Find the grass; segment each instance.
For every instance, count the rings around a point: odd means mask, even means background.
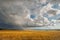
[[[0,33],[0,40],[60,40],[60,31],[53,31],[55,30],[51,31],[38,31],[34,30],[36,31],[32,30],[34,31],[29,30],[27,31],[28,30],[23,31],[17,30],[1,30]]]

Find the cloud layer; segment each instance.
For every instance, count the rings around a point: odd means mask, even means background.
[[[3,25],[6,24],[6,25],[13,25],[18,27],[15,27],[15,30],[17,28],[19,29],[20,28],[20,29],[23,29],[28,27],[29,28],[29,27],[45,27],[45,26],[51,26],[51,25],[54,25],[57,21],[60,21],[58,20],[60,18],[60,9],[59,9],[59,3],[60,1],[59,0],[55,0],[55,1],[53,0],[50,1],[49,0],[45,0],[43,1],[43,0],[0,0],[0,25],[2,25],[2,21],[4,23]],[[3,28],[5,28],[5,27],[9,29],[10,28],[10,26],[8,27],[8,26],[5,26]],[[34,15],[32,17],[35,16],[35,18],[31,18],[31,15]],[[58,9],[57,8],[54,8],[58,4]],[[55,4],[55,2],[58,3],[55,6],[54,5]],[[2,28],[2,26],[0,28]],[[54,7],[53,7],[54,6]],[[55,21],[56,20],[56,21]],[[12,27],[11,28],[12,28]],[[14,28],[14,27],[13,28]]]

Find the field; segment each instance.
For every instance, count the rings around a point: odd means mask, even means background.
[[[29,31],[24,30],[26,31],[14,30],[1,30],[0,33],[0,40],[60,40],[60,31],[34,31],[28,30]]]

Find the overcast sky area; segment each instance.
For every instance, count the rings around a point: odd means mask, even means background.
[[[0,0],[0,29],[21,29],[19,30],[26,29],[60,29],[60,0]]]

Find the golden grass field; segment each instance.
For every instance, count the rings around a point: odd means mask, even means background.
[[[26,31],[13,30],[1,30],[0,33],[0,40],[60,40],[60,31],[28,31],[24,30]]]

